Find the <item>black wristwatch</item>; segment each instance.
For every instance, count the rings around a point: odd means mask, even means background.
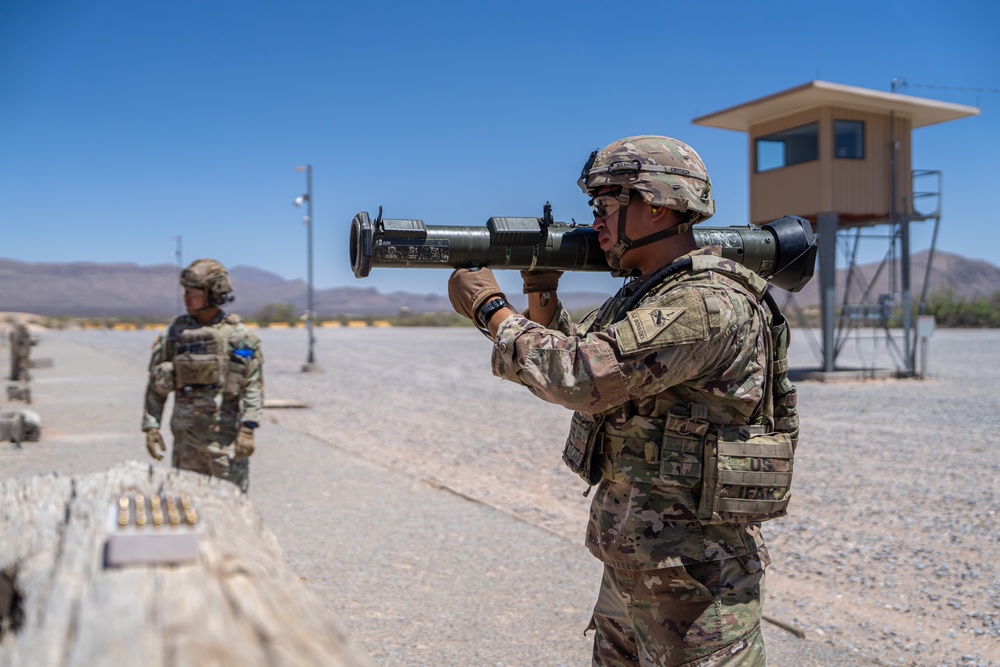
[[[504,297],[500,296],[492,299],[481,307],[478,314],[479,323],[483,328],[487,328],[490,318],[499,310],[505,307],[510,307],[510,305]]]

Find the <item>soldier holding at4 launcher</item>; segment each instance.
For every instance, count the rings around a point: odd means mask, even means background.
[[[171,428],[174,437],[172,464],[177,468],[195,471],[231,481],[246,493],[249,483],[249,457],[255,450],[254,430],[260,422],[263,400],[262,355],[259,338],[248,329],[237,315],[224,313],[220,307],[233,300],[233,288],[226,268],[214,259],[198,259],[185,269],[180,277],[187,314],[176,317],[153,345],[142,425],[149,454],[159,461],[166,448],[159,430],[166,397],[174,390],[175,399]]]
[[[595,490],[585,544],[604,564],[604,574],[589,629],[594,629],[593,665],[757,667],[766,664],[761,630],[764,570],[769,561],[759,522],[784,515],[788,503],[793,453],[799,432],[794,388],[786,377],[788,330],[761,277],[734,261],[723,258],[717,246],[698,249],[690,228],[714,214],[710,180],[700,156],[686,144],[668,137],[642,136],[619,140],[592,154],[578,181],[594,209],[594,228],[611,267],[634,277],[599,309],[575,324],[555,296],[561,271],[521,272],[529,304],[526,318],[511,309],[489,269],[456,269],[448,283],[453,308],[488,331],[494,340],[491,364],[495,375],[523,385],[540,398],[575,410],[562,459]]]

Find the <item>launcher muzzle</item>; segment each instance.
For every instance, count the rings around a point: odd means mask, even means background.
[[[429,226],[417,219],[383,219],[380,211],[374,223],[367,212],[359,212],[352,220],[350,234],[350,254],[353,273],[359,278],[367,277],[373,267],[400,268],[466,268],[488,266],[492,269],[586,271],[612,272],[598,243],[598,233],[589,226],[554,221],[547,203],[543,217],[490,217],[485,226]],[[760,227],[697,227],[692,231],[698,247],[721,246],[723,256],[736,261],[757,273],[775,286],[793,292],[799,291],[813,277],[817,248],[816,239],[809,221],[795,216],[787,216]]]

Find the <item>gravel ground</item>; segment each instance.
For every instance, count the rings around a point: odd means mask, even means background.
[[[805,631],[814,654],[826,657],[808,665],[1000,665],[1000,533],[997,530],[999,464],[990,455],[1000,446],[1000,377],[991,361],[997,358],[1000,331],[938,331],[930,341],[928,379],[799,383],[802,434],[789,516],[764,526],[774,563],[769,570],[765,614]],[[306,355],[305,332],[264,329],[267,398],[302,401],[311,409],[269,409],[266,420],[284,430],[307,434],[360,460],[401,474],[400,479],[425,480],[520,519],[580,551],[589,500],[559,458],[570,413],[534,398],[526,390],[490,376],[488,341],[471,329],[326,329],[317,331],[317,360],[323,372],[308,375],[298,371]],[[44,337],[112,353],[123,374],[134,376],[131,387],[94,377],[94,392],[107,397],[107,414],[127,406],[138,425],[138,386],[146,363],[151,332],[46,332],[35,356],[46,357]],[[260,505],[278,493],[256,459],[251,495],[284,547],[289,563],[344,618],[352,614],[333,592],[327,565],[315,556],[316,532]],[[94,467],[96,452],[84,444],[118,442],[110,414],[89,415],[80,451],[48,459],[42,447],[31,461],[0,445],[0,475],[59,469],[68,472]],[[378,632],[385,632],[385,622],[359,621],[348,627],[380,664],[425,664],[406,651],[407,641],[385,638],[386,649],[377,648]],[[861,336],[845,345],[841,365],[892,367],[884,343]],[[816,366],[808,331],[793,332],[792,369]],[[282,474],[321,494],[317,470],[307,464]],[[568,641],[560,648],[569,664],[579,664],[587,641]],[[590,609],[563,610],[571,620],[585,623]],[[591,604],[596,582],[583,582],[581,596]],[[42,397],[42,374],[68,368],[62,359],[53,371],[40,370],[36,391]],[[468,664],[560,664],[523,660]],[[261,447],[267,447],[267,429],[261,431]]]

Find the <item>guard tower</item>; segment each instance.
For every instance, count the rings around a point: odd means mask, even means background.
[[[909,222],[934,219],[934,241],[940,221],[940,172],[911,170],[911,130],[980,113],[977,108],[814,80],[806,84],[694,119],[693,124],[745,132],[749,134],[750,220],[758,226],[790,213],[811,220],[819,236],[822,371],[831,373],[850,321],[880,319],[891,340],[888,323],[892,309],[900,308],[903,344],[896,373],[913,376],[915,369],[914,333],[911,322]],[[861,282],[854,265],[859,243],[865,231],[887,224],[890,247],[876,276],[888,261],[895,277],[897,250],[901,278],[898,296],[882,297],[878,304],[872,302],[871,285],[851,285],[852,279]],[[838,316],[836,305],[836,264],[838,244],[850,249],[842,305]]]

